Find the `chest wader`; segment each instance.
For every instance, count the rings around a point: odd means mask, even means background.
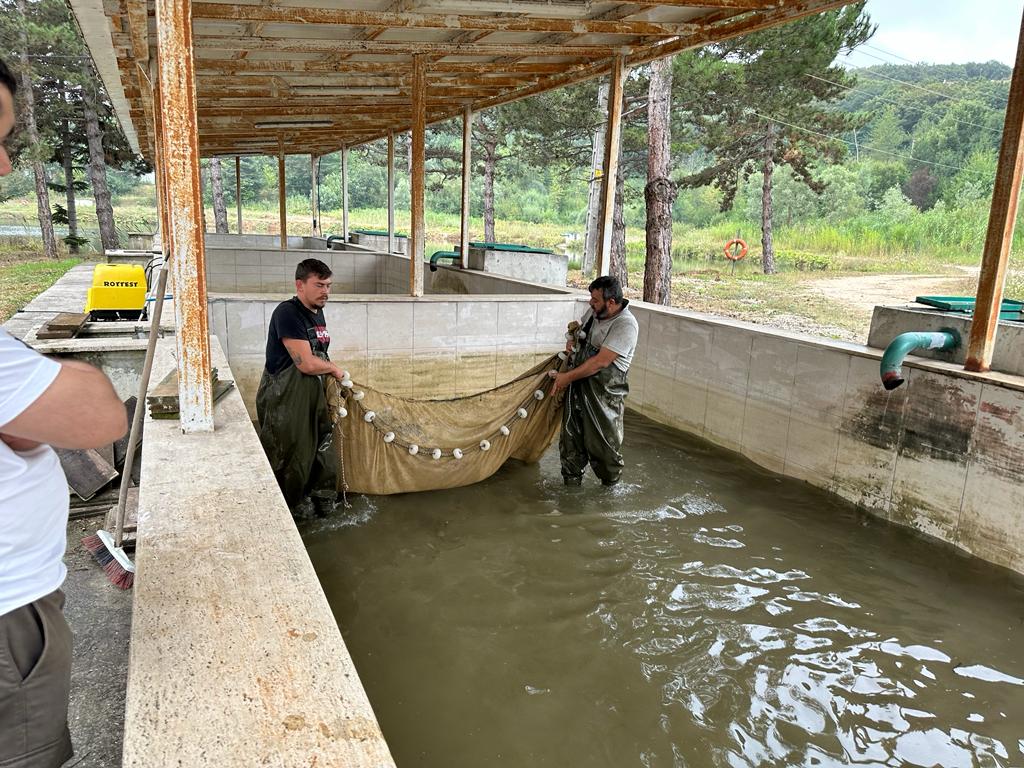
[[[321,377],[303,374],[293,365],[273,375],[265,369],[257,392],[256,405],[260,429],[259,437],[289,508],[294,512],[305,495],[310,495],[318,512],[332,505],[337,495],[337,456],[333,441],[333,426]],[[328,359],[320,343],[310,343],[317,358]]]
[[[619,481],[624,463],[621,451],[624,433],[623,419],[625,398],[629,391],[626,374],[613,363],[593,375],[570,384],[566,397],[559,447],[563,479],[567,485],[580,485],[588,463],[604,485],[611,485]],[[583,340],[573,356],[572,367],[576,368],[598,353],[600,349]],[[589,332],[592,319],[584,330]]]

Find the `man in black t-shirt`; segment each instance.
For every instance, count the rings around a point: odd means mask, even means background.
[[[321,377],[332,376],[340,381],[348,377],[348,373],[329,360],[327,353],[330,341],[323,310],[329,296],[332,272],[327,265],[316,259],[307,259],[297,265],[295,276],[296,296],[278,305],[270,321],[266,351],[266,363],[256,399],[261,441],[289,507],[296,515],[304,498],[310,495],[316,514],[327,514],[333,507],[337,492],[337,456],[333,444],[333,426]]]

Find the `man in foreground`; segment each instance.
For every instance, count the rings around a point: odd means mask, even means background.
[[[566,347],[571,368],[562,374],[552,373],[554,393],[568,388],[559,445],[563,480],[566,485],[581,485],[587,463],[606,487],[619,482],[624,464],[621,449],[624,433],[623,422],[625,398],[628,393],[627,375],[638,338],[638,325],[625,300],[618,280],[610,276],[603,276],[590,283],[590,308],[582,319],[578,338],[569,340]]]
[[[270,321],[266,351],[266,364],[256,397],[257,414],[260,425],[260,439],[293,517],[301,517],[304,497],[311,497],[314,511],[321,516],[332,511],[337,495],[337,454],[333,444],[333,425],[322,377],[331,375],[340,382],[349,375],[328,359],[330,339],[323,311],[329,296],[332,272],[326,264],[316,259],[307,259],[297,265],[295,276],[296,295],[276,308]]]
[[[127,430],[126,410],[104,373],[81,362],[59,362],[43,357],[0,328],[0,765],[21,768],[57,768],[73,755],[67,722],[71,669],[71,633],[63,615],[65,567],[63,562],[69,501],[66,478],[53,448],[98,448],[119,439]],[[12,171],[4,143],[13,131],[15,79],[0,60],[0,177]]]

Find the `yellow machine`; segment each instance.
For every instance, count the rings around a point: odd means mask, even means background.
[[[92,285],[88,290],[85,310],[90,316],[90,320],[138,320],[144,316],[146,305],[147,284],[145,270],[141,265],[121,264],[99,264],[94,268]]]

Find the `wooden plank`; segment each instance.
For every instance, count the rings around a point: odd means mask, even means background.
[[[94,449],[70,449],[56,448],[56,452],[66,477],[69,486],[82,500],[89,500],[112,480],[118,477],[119,473]]]
[[[36,339],[69,339],[77,336],[88,320],[89,315],[85,313],[62,313],[43,324],[36,332]]]
[[[1007,266],[1015,228],[1024,163],[1024,19],[1022,19],[1015,66],[1012,76],[985,244],[983,254],[977,294],[964,368],[970,371],[981,372],[990,370],[1006,278]]]
[[[61,313],[46,323],[48,327],[55,330],[59,329],[77,331],[87,322],[89,317],[88,313]]]
[[[595,34],[637,36],[676,36],[700,30],[700,25],[686,22],[661,22],[642,20],[624,20],[615,22],[585,19],[569,19],[546,16],[505,15],[495,16],[372,11],[332,8],[286,7],[262,5],[242,5],[206,2],[193,3],[193,14],[196,19],[275,22],[281,24],[378,27],[391,29],[410,28],[499,32],[570,33],[578,35]]]
[[[124,530],[126,534],[135,532],[138,526],[138,509],[139,487],[130,487],[127,492],[125,512],[125,521]],[[115,498],[106,513],[104,525],[104,529],[113,533],[116,524],[117,498]],[[125,541],[129,541],[129,537],[125,535]],[[130,539],[134,539],[133,535]]]

